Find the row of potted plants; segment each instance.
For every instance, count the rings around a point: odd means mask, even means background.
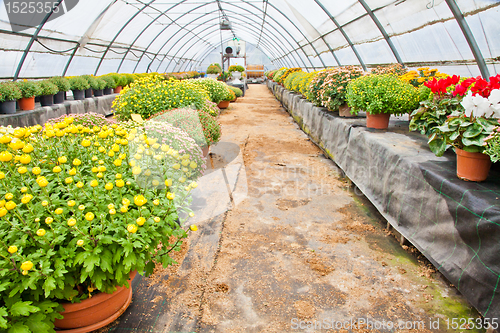
[[[32,80],[22,80],[14,82],[10,81],[0,83],[0,113],[16,113],[16,100],[21,111],[33,110],[35,106],[35,98],[39,98],[41,106],[48,106],[63,103],[67,92],[71,90],[75,101],[94,96],[100,96],[119,92],[122,88],[135,80],[136,75],[113,73],[97,77],[89,75],[85,75],[72,77],[53,77],[49,79],[36,81]]]
[[[229,66],[228,71],[223,71],[221,65],[218,63],[214,63],[209,65],[206,71],[208,77],[220,81],[227,82],[230,78],[235,79],[240,79],[241,77],[245,77],[245,68],[240,65],[233,65]]]
[[[500,94],[500,74],[485,80],[481,77],[473,78],[462,78],[441,73],[435,69],[420,68],[416,71],[409,71],[398,64],[372,69],[371,73],[365,73],[360,67],[350,66],[327,69],[312,73],[307,73],[297,70],[291,73],[289,69],[284,68],[266,73],[267,78],[280,83],[288,89],[299,93],[316,105],[325,107],[331,111],[339,111],[342,116],[342,108],[347,108],[350,114],[356,115],[360,111],[367,112],[367,127],[381,129],[387,128],[390,114],[401,114],[410,113],[410,130],[417,130],[429,137],[429,147],[437,156],[441,156],[449,147],[453,147],[457,155],[457,174],[460,179],[479,181],[485,180],[492,160],[496,161],[498,154],[498,126]],[[462,167],[464,161],[472,160],[472,157],[482,160],[483,167],[476,166],[466,169]],[[483,175],[470,175],[466,170],[474,170],[484,169]]]

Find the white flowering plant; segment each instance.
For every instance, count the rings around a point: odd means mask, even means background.
[[[451,114],[443,125],[435,127],[435,131],[429,139],[429,148],[438,156],[442,156],[449,147],[453,147],[461,149],[468,152],[484,152],[486,144],[485,141],[495,131],[500,115],[500,89],[496,89],[491,91],[488,97],[485,97],[480,94],[475,94],[470,90],[460,103],[461,107]]]
[[[10,332],[54,332],[54,319],[60,318],[61,302],[77,302],[97,292],[113,293],[117,286],[127,285],[128,274],[135,270],[146,275],[152,274],[156,262],[166,266],[174,262],[169,253],[178,249],[189,230],[196,230],[195,225],[185,230],[179,220],[179,210],[187,210],[190,190],[198,186],[194,180],[179,181],[177,164],[181,165],[185,159],[191,165],[191,151],[181,152],[174,148],[176,140],[182,140],[182,136],[172,136],[170,146],[160,145],[144,135],[138,136],[117,124],[90,127],[74,123],[75,118],[67,117],[60,122],[26,128],[0,128],[0,269],[0,329]],[[131,167],[136,158],[129,157],[139,153],[135,147],[142,147],[155,157],[163,172],[154,183],[148,177],[148,168]]]

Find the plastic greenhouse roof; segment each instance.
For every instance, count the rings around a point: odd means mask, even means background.
[[[432,66],[445,73],[488,77],[500,72],[500,0],[219,0],[215,1],[195,0],[170,1],[166,0],[31,0],[35,7],[24,6],[28,1],[0,0],[0,78],[44,77],[58,75],[101,74],[112,72],[164,72],[204,70],[210,62],[220,61],[221,44],[236,37],[246,42],[250,62],[264,64],[268,67],[300,67],[308,71],[334,66],[360,65],[366,68],[398,62],[410,67]],[[220,30],[221,19],[227,19],[231,24],[231,30]],[[28,14],[38,10],[38,14]]]

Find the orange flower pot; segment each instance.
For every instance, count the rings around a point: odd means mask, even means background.
[[[366,113],[367,119],[366,124],[368,128],[381,129],[386,129],[388,128],[389,120],[391,114],[389,113],[375,114],[371,114],[368,112]]]
[[[35,97],[30,97],[32,98],[24,98],[18,99],[18,103],[20,110],[25,111],[30,110],[34,110],[35,106]]]
[[[63,303],[64,311],[60,313],[65,317],[64,318],[55,320],[55,326],[63,332],[72,333],[85,333],[94,331],[109,324],[118,318],[128,307],[132,298],[132,292],[131,283],[137,272],[138,271],[131,272],[129,282],[130,288],[122,287],[118,287],[116,291],[112,294],[100,293],[95,295],[91,298],[78,303]]]
[[[114,93],[120,93],[122,89],[122,86],[116,86],[118,87],[114,88]]]
[[[202,147],[202,153],[204,158],[206,158],[208,156],[210,148],[210,146],[206,146]]]
[[[339,108],[339,116],[342,117],[347,117],[349,118],[356,117],[355,115],[350,113],[351,109],[347,104],[342,104]]]
[[[221,109],[225,109],[229,107],[230,101],[221,101],[218,105],[219,108]]]
[[[463,180],[470,181],[480,182],[486,180],[491,166],[491,161],[489,156],[485,154],[476,152],[468,152],[461,149],[455,148],[455,150],[457,157],[457,177]]]

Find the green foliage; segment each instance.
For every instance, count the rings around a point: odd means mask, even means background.
[[[82,77],[86,79],[93,90],[103,90],[106,86],[106,82],[103,80],[97,77],[90,75],[83,75]]]
[[[392,74],[385,74],[383,75],[369,75],[360,77],[350,82],[347,89],[347,96],[348,104],[351,108],[351,113],[357,114],[360,111],[365,111],[374,114],[388,113],[395,114],[401,114],[408,113],[414,110],[418,107],[419,99],[419,90],[408,83],[402,81]]]
[[[22,98],[30,98],[41,95],[40,94],[40,88],[38,84],[34,81],[23,80],[19,81],[16,81],[16,84],[18,88],[19,88],[21,92]]]
[[[11,81],[8,81],[4,82],[0,82],[0,102],[15,100],[16,100],[22,97],[22,93],[18,86],[13,82]]]
[[[192,80],[193,84],[206,91],[208,94],[211,101],[218,104],[222,101],[232,100],[232,96],[229,91],[228,85],[220,81],[209,78],[202,78],[204,79]]]
[[[65,78],[60,76],[56,76],[49,79],[52,83],[56,85],[58,89],[58,91],[66,91],[70,90],[70,86],[71,86],[67,78]]]
[[[209,114],[214,117],[216,117],[220,114],[220,110],[218,107],[217,103],[215,103],[207,99],[206,99],[203,106],[201,110]]]
[[[102,89],[108,89],[112,88],[112,89],[116,88],[117,84],[113,76],[109,75],[102,75],[104,76],[100,76],[99,79],[104,80],[106,84],[104,88]]]
[[[500,159],[500,128],[497,126],[492,132],[492,134],[485,139],[485,141],[486,145],[484,150],[483,153],[489,155],[492,162],[497,163]]]
[[[436,132],[436,128],[443,125],[447,121],[447,116],[452,114],[455,111],[463,111],[463,107],[460,105],[460,101],[456,98],[450,98],[438,98],[431,100],[425,100],[420,103],[420,107],[412,112],[409,127],[410,131],[418,131],[422,134],[428,137]]]
[[[242,90],[236,87],[235,87],[228,85],[228,88],[234,92],[236,97],[241,97],[243,94]]]
[[[40,90],[40,94],[41,96],[52,95],[56,94],[59,91],[56,85],[49,80],[41,80],[43,81],[39,81],[38,83]]]
[[[77,77],[72,77],[68,79],[70,84],[70,90],[85,90],[90,88],[90,85],[86,79],[80,76],[75,76]]]
[[[114,100],[112,106],[118,118],[123,121],[130,119],[132,113],[136,113],[141,115],[145,119],[162,111],[176,108],[189,107],[201,110],[204,106],[204,101],[209,98],[207,92],[194,83],[198,80],[186,80],[180,81],[172,79],[165,81],[156,76],[149,76],[137,80],[128,87],[124,88],[118,96]]]
[[[483,152],[485,148],[485,139],[489,137],[493,132],[498,124],[497,119],[487,119],[479,117],[468,117],[461,111],[454,111],[447,119],[443,125],[436,127],[428,142],[430,150],[437,156],[442,156],[447,149],[451,146],[461,149],[468,152]]]

